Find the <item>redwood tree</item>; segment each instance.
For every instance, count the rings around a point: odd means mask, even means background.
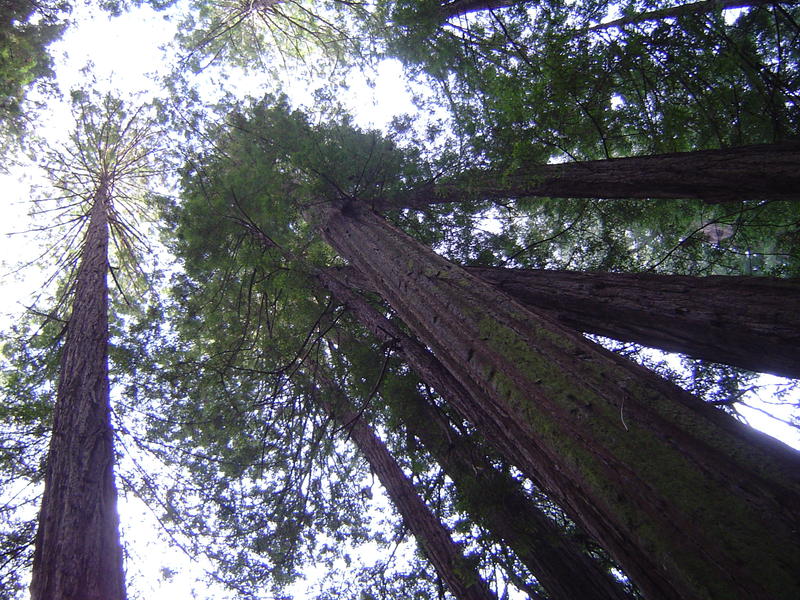
[[[800,553],[794,533],[800,521],[800,459],[795,451],[745,426],[644,369],[599,348],[544,316],[526,309],[389,225],[380,217],[351,203],[344,209],[317,209],[320,231],[338,253],[356,267],[417,337],[429,348],[467,392],[465,417],[474,422],[492,443],[517,461],[571,516],[604,545],[648,597],[666,599],[736,597],[793,599],[800,590]]]
[[[616,273],[474,267],[465,267],[466,271],[497,287],[524,305],[549,315],[560,323],[576,330],[688,355],[697,358],[787,377],[800,378],[800,364],[794,350],[800,343],[800,280],[767,277],[721,276],[698,277],[647,273]],[[340,270],[338,274],[354,287],[363,287],[367,284],[352,270]]]
[[[525,492],[522,485],[511,476],[497,471],[478,444],[453,430],[445,417],[421,397],[418,390],[402,381],[382,394],[390,400],[391,410],[413,435],[417,437],[454,482],[460,496],[469,508],[470,514],[490,530],[495,537],[506,542],[535,577],[553,600],[579,598],[602,600],[620,599],[627,596],[619,582],[614,581],[550,520]],[[467,394],[444,370],[435,358],[385,317],[342,279],[340,274],[329,270],[319,273],[320,281],[380,340],[389,343],[457,409]]]
[[[122,103],[106,95],[98,104],[92,104],[85,93],[74,93],[78,126],[66,151],[56,151],[49,166],[56,186],[67,200],[64,216],[68,222],[88,221],[78,253],[62,261],[62,265],[76,264],[75,277],[67,286],[71,311],[67,318],[65,342],[61,354],[52,432],[44,479],[44,488],[34,552],[31,594],[32,600],[123,600],[126,596],[114,473],[115,458],[111,414],[108,353],[109,335],[109,241],[113,233],[119,264],[130,263],[134,251],[136,231],[126,219],[135,208],[131,205],[146,170],[154,133],[139,110],[129,115]],[[73,206],[86,213],[70,214]]]
[[[427,557],[452,594],[459,600],[492,600],[496,598],[481,577],[475,565],[471,563],[451,537],[447,530],[426,505],[416,492],[412,483],[404,473],[384,444],[369,426],[341,389],[317,368],[314,373],[320,387],[311,392],[339,425],[345,431],[368,461],[372,470],[376,474],[391,500]]]
[[[535,196],[603,198],[700,199],[711,203],[755,199],[798,199],[800,195],[800,173],[796,167],[800,162],[800,142],[786,142],[720,149],[550,164],[531,164],[517,167],[510,172],[468,171],[449,180],[434,182],[388,200],[375,203],[375,208],[381,210],[396,208],[422,208],[431,204],[462,201],[468,198],[489,199],[506,199]]]

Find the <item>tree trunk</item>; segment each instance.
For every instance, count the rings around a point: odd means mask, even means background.
[[[620,18],[613,21],[602,23],[589,27],[587,31],[598,31],[613,28],[622,28],[628,25],[679,17],[690,14],[707,13],[716,10],[732,9],[765,6],[771,6],[777,4],[792,4],[798,0],[705,0],[636,14]]]
[[[45,484],[34,553],[31,592],[31,600],[123,600],[125,595],[122,552],[118,529],[117,496],[113,475],[114,454],[110,410],[108,368],[108,289],[107,285],[108,249],[108,190],[102,184],[95,196],[75,286],[72,314],[69,320],[61,362],[52,434],[45,475]]]
[[[445,20],[474,12],[483,11],[506,8],[519,3],[512,0],[454,0],[450,2],[443,3],[442,8],[442,13]]]
[[[644,273],[614,273],[519,269],[492,267],[464,267],[466,271],[497,287],[525,306],[546,313],[563,325],[584,332],[636,343],[670,352],[678,352],[697,358],[791,378],[800,378],[800,362],[796,350],[800,345],[800,280],[763,277],[714,276],[698,277]],[[339,269],[339,275],[351,286],[361,289],[369,287],[354,269]]]
[[[539,485],[608,550],[648,598],[670,600],[732,598],[787,600],[800,597],[800,545],[796,542],[800,521],[800,455],[785,445],[738,422],[650,372],[586,340],[543,315],[525,309],[503,293],[447,261],[369,212],[351,203],[344,212],[334,207],[317,207],[323,237],[368,280],[415,335],[430,348],[454,379],[467,390],[468,416],[490,442],[507,454],[512,453]]]
[[[559,271],[469,267],[467,271],[494,285],[527,306],[546,311],[561,323],[577,330],[674,352],[680,352],[697,358],[787,377],[800,378],[800,279],[785,280],[762,277],[744,277],[722,276],[700,277],[650,274],[590,273]]]
[[[542,585],[551,600],[621,600],[630,598],[619,583],[615,581],[593,561],[546,516],[514,478],[497,470],[487,459],[479,446],[453,429],[441,413],[427,402],[415,391],[410,391],[392,401],[392,408],[399,413],[410,432],[419,439],[453,481],[460,496],[468,507],[470,513],[499,539],[505,542]]]
[[[434,457],[453,481],[473,514],[500,539],[504,540],[536,578],[553,600],[594,599],[622,599],[628,597],[621,587],[579,550],[533,502],[516,480],[496,471],[477,445],[454,431],[438,411],[419,396],[418,390],[410,390],[401,397],[391,398],[391,408]],[[407,360],[414,370],[421,374],[464,416],[462,404],[468,393],[452,380],[434,357],[381,314],[343,280],[343,271],[328,270],[318,274],[321,282],[381,341],[392,344],[396,351]],[[516,466],[515,455],[505,457]]]
[[[412,484],[381,441],[364,421],[341,390],[325,377],[318,373],[314,376],[323,384],[318,399],[327,411],[347,432],[360,451],[367,459],[373,472],[375,473],[427,557],[454,597],[460,600],[496,600],[496,596],[490,591],[477,570],[465,557],[446,529],[418,495]]]
[[[568,163],[526,166],[509,173],[482,171],[467,172],[443,183],[423,186],[397,198],[374,204],[377,211],[404,208],[420,209],[432,204],[462,201],[466,199],[507,199],[525,197],[579,197],[613,199],[635,198],[648,199],[700,199],[710,203],[730,201],[771,199],[800,200],[800,142],[784,142],[732,148]]]

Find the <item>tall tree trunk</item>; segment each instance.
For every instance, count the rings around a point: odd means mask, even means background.
[[[714,598],[791,599],[800,596],[800,545],[796,542],[800,521],[800,455],[785,445],[747,427],[637,365],[599,347],[548,318],[525,309],[503,293],[448,262],[372,213],[352,204],[345,209],[317,207],[324,238],[365,277],[417,337],[428,346],[452,376],[468,391],[469,417],[491,442],[506,453],[513,453],[544,490],[611,553],[648,598],[655,599]]]
[[[465,267],[466,271],[497,287],[524,305],[545,312],[562,324],[580,331],[636,343],[711,361],[792,378],[800,378],[800,358],[796,350],[800,347],[800,280],[763,277],[712,276],[700,277],[638,273],[633,274],[496,268],[492,267]],[[367,283],[354,271],[345,269],[339,272],[351,285],[363,289]]]
[[[601,273],[469,267],[467,271],[494,285],[527,306],[547,311],[562,324],[582,331],[689,355],[697,358],[800,379],[800,279],[785,280],[762,277],[738,277],[726,276],[694,277],[673,275]]]
[[[114,457],[109,395],[108,364],[108,222],[109,196],[105,185],[101,185],[95,196],[76,281],[72,312],[67,328],[66,340],[61,361],[52,435],[45,474],[45,484],[34,553],[31,592],[31,600],[122,600],[126,597],[113,469]]]
[[[427,557],[454,597],[460,600],[497,600],[495,596],[481,578],[478,571],[465,557],[446,529],[419,496],[411,483],[383,443],[364,421],[361,415],[352,405],[342,390],[326,377],[318,373],[314,376],[321,384],[321,390],[317,397],[326,410],[347,432],[360,451],[367,459],[373,472],[375,473]]]
[[[482,171],[467,172],[449,181],[423,186],[398,197],[374,204],[376,211],[403,208],[423,208],[431,204],[462,201],[466,199],[504,199],[524,197],[578,197],[616,199],[630,198],[653,199],[700,199],[710,203],[758,199],[800,199],[800,143],[792,141],[780,143],[602,160],[526,166],[509,173]]]
[[[453,430],[444,417],[413,389],[399,397],[390,397],[391,408],[434,457],[453,481],[472,514],[479,519],[499,538],[504,540],[537,579],[553,600],[626,598],[627,594],[554,525],[541,511],[513,478],[496,471],[478,445]],[[391,344],[418,373],[422,373],[463,416],[462,403],[467,395],[427,350],[406,335],[347,284],[341,270],[318,272],[319,279],[379,340]],[[513,464],[517,464],[512,455],[506,458]]]
[[[613,28],[619,28],[640,23],[680,17],[686,15],[700,13],[706,13],[716,10],[731,9],[764,6],[771,6],[777,4],[792,4],[798,0],[705,0],[698,2],[693,2],[651,11],[635,14],[589,27],[587,31],[598,31]]]
[[[451,18],[468,14],[474,12],[483,11],[506,8],[520,3],[513,0],[454,0],[452,1],[443,3],[441,11],[445,20]]]
[[[494,468],[478,445],[453,429],[443,415],[421,397],[418,392],[410,391],[392,403],[393,410],[397,411],[412,434],[416,436],[453,481],[459,494],[474,517],[500,539],[504,540],[536,578],[552,600],[620,600],[631,597],[597,563],[593,561],[548,518],[514,478]]]

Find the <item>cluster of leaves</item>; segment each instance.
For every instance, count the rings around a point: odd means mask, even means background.
[[[639,23],[621,30],[590,31],[610,8],[605,2],[527,4],[423,1],[363,3],[336,0],[325,4],[275,1],[193,3],[181,34],[186,66],[199,72],[214,58],[267,71],[268,46],[307,61],[319,55],[355,64],[370,51],[401,57],[410,73],[437,85],[437,103],[451,111],[460,148],[430,159],[421,144],[400,145],[399,138],[359,129],[328,105],[321,121],[295,109],[281,96],[219,107],[225,117],[185,144],[194,150],[181,171],[181,199],[163,202],[165,231],[180,268],[170,283],[169,297],[148,308],[119,309],[112,358],[118,388],[117,431],[130,460],[118,471],[125,488],[153,505],[165,530],[189,552],[220,565],[216,577],[245,597],[283,593],[309,564],[320,563],[347,577],[325,581],[318,597],[436,597],[443,586],[416,557],[402,565],[351,566],[350,546],[399,543],[408,533],[395,518],[392,537],[374,529],[369,469],[321,404],[314,369],[325,369],[378,431],[420,492],[486,574],[495,574],[499,591],[509,584],[536,597],[542,590],[506,544],[471,515],[469,507],[409,426],[401,408],[409,393],[430,395],[388,346],[368,335],[316,280],[317,271],[340,263],[307,220],[308,209],[320,202],[375,204],[464,166],[490,165],[499,172],[523,163],[709,148],[786,139],[798,133],[797,8],[753,8],[730,25],[716,10],[696,18]],[[687,201],[544,199],[489,203],[472,199],[456,205],[397,211],[390,218],[420,240],[459,264],[613,271],[798,276],[800,208],[791,202],[756,201],[713,206]],[[54,332],[8,346],[16,366],[4,365],[1,414],[3,489],[38,479],[52,400],[53,355],[42,355]],[[152,131],[135,129],[133,145],[108,147],[103,117],[86,110],[87,134],[74,141],[79,167],[53,172],[64,185],[66,207],[96,183],[93,178],[124,155],[136,177],[152,177],[145,143]],[[695,365],[686,386],[727,409],[751,385],[752,375],[717,366]],[[17,562],[1,573],[19,574],[33,529],[11,503],[2,508],[0,549]],[[139,217],[131,193],[120,185],[116,227],[120,258],[147,248],[128,225]],[[520,480],[534,502],[610,569],[612,562],[529,482]],[[482,445],[474,430],[429,397],[458,431]],[[518,474],[490,451],[483,451],[498,471],[518,479]],[[660,8],[648,2],[627,11]],[[84,216],[77,201],[72,217]],[[385,315],[391,310],[370,298]]]
[[[52,60],[47,49],[48,45],[60,37],[65,28],[63,16],[69,5],[63,2],[32,2],[28,0],[9,0],[0,9],[0,121],[5,135],[22,132],[25,125],[24,114],[21,110],[22,102],[29,87],[34,81],[53,77]]]
[[[556,156],[584,159],[716,147],[781,139],[794,135],[798,126],[796,55],[797,15],[793,6],[773,13],[766,7],[753,8],[729,26],[721,12],[712,11],[676,20],[668,19],[594,33],[589,26],[604,17],[611,4],[586,2],[563,4],[557,2],[534,6],[521,3],[478,13],[458,14],[458,2],[446,5],[452,10],[428,2],[398,4],[387,12],[396,22],[387,50],[436,81],[444,102],[454,110],[458,128],[471,142],[473,156],[496,167]]]

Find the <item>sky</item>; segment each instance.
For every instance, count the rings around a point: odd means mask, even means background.
[[[154,87],[152,76],[166,73],[169,63],[161,48],[173,36],[173,23],[164,20],[164,13],[157,13],[145,6],[113,19],[104,14],[90,15],[82,4],[78,3],[74,16],[80,25],[69,29],[63,39],[54,46],[59,84],[63,92],[86,85],[88,65],[96,87],[117,91],[124,96],[146,93]],[[183,598],[221,599],[227,596],[219,589],[196,581],[206,565],[191,562],[180,550],[168,549],[156,534],[159,527],[149,510],[138,501],[122,499],[120,506],[124,535],[130,541],[128,563],[132,596],[157,600],[175,600]],[[411,96],[404,82],[400,65],[395,61],[386,61],[380,65],[373,88],[355,80],[341,99],[353,110],[358,124],[364,127],[385,127],[395,115],[413,112]],[[31,237],[1,235],[0,254],[4,260],[1,284],[0,312],[9,315],[18,314],[47,273],[34,267],[15,274],[10,273],[12,264],[37,257],[37,251]],[[0,177],[0,187],[3,191],[2,233],[24,230],[31,192],[29,187],[38,177],[35,170],[25,167]],[[770,395],[763,390],[761,401],[751,400],[758,408],[741,410],[751,424],[782,438],[800,449],[800,436],[797,431],[779,424],[760,410],[769,407]],[[59,140],[73,126],[67,103],[54,103],[43,121],[50,139]],[[308,101],[311,90],[295,89],[290,91],[294,98]],[[765,377],[762,381],[778,387],[783,380]],[[10,320],[0,320],[0,327],[6,328]]]

